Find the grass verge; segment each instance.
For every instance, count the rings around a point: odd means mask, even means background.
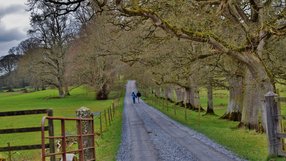
[[[116,160],[116,156],[119,146],[121,142],[122,120],[122,116],[123,104],[121,104],[116,114],[115,119],[113,123],[106,132],[103,133],[103,137],[100,138],[96,141],[98,145],[96,150],[97,158],[98,161],[114,161]]]
[[[188,110],[187,111],[187,119],[185,119],[185,112],[184,108],[176,106],[153,97],[148,97],[144,100],[171,118],[201,133],[205,135],[211,139],[237,154],[243,158],[252,161],[263,161],[270,160],[275,161],[286,160],[286,158],[268,158],[267,141],[266,135],[258,133],[252,130],[240,129],[236,128],[238,124],[238,122],[229,121],[218,118],[225,112],[225,107],[222,106],[226,104],[227,99],[223,98],[226,96],[220,94],[220,98],[218,102],[214,102],[215,106],[215,113],[218,115],[207,115],[203,116],[203,112],[200,113]],[[203,96],[201,99],[202,103],[205,104]]]

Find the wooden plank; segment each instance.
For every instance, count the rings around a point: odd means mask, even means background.
[[[277,137],[282,138],[286,138],[286,133],[277,133]]]
[[[286,97],[279,97],[279,101],[282,102],[286,103]]]
[[[33,132],[41,131],[42,130],[41,127],[28,127],[26,128],[21,128],[5,129],[0,129],[0,134],[4,134],[17,133]],[[47,125],[45,128],[45,130],[46,132],[49,128]]]
[[[47,109],[38,109],[36,110],[28,110],[18,111],[14,111],[0,112],[0,117],[9,116],[25,115],[40,114],[47,113]]]
[[[281,149],[277,143],[279,143],[279,138],[276,132],[278,129],[277,130],[278,121],[277,117],[273,117],[279,115],[278,112],[277,102],[275,100],[276,94],[272,92],[268,92],[265,96],[266,114],[266,124],[267,126],[266,133],[268,136],[268,149],[269,155],[274,156],[278,156],[278,152],[280,148]]]
[[[0,147],[0,152],[11,151],[16,151],[25,150],[40,149],[42,148],[42,145],[40,144],[36,144],[38,145],[32,145],[16,146],[4,147]],[[45,147],[48,148],[49,148],[49,144],[45,144]]]
[[[54,137],[54,123],[52,119],[49,119],[48,121],[49,131],[49,135],[50,137]],[[55,140],[52,138],[50,138],[49,141],[50,153],[55,153]],[[49,117],[53,117],[53,110],[49,109],[48,108],[47,113]],[[55,156],[51,156],[50,159],[50,161],[56,161],[56,157]]]

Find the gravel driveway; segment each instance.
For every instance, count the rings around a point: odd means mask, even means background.
[[[238,161],[243,160],[233,153],[227,150],[220,145],[212,141],[205,136],[195,131],[176,122],[152,107],[149,106],[142,101],[133,105],[131,97],[131,92],[136,90],[135,81],[128,81],[126,88],[126,94],[124,103],[123,126],[122,140],[120,148],[117,155],[117,161]]]

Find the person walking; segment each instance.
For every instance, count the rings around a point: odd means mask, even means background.
[[[138,91],[136,95],[138,100],[138,104],[141,96],[141,93]]]
[[[135,92],[132,92],[132,96],[133,104],[137,103],[135,102],[137,101],[135,101],[137,96],[136,96]]]

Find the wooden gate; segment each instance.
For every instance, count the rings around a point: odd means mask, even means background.
[[[72,118],[56,117],[46,116],[42,118],[42,161],[46,161],[46,157],[52,157],[61,156],[61,161],[71,161],[77,153],[78,155],[79,161],[94,161],[96,160],[95,156],[94,133],[94,121],[92,113],[91,115],[84,115],[89,117],[84,118]],[[47,122],[54,121],[59,121],[61,127],[60,134],[58,134],[58,136],[51,135],[47,136],[45,136],[45,123],[47,119],[49,121]],[[45,147],[45,142],[46,138],[50,142],[54,142],[55,140],[56,139],[61,142],[61,145],[59,149],[60,151],[52,153],[47,153]],[[66,123],[67,121],[76,123],[77,134],[75,135],[68,135],[66,132]],[[69,138],[74,138],[77,143],[77,148],[72,150],[68,150],[67,147],[68,147],[67,143]],[[70,160],[69,156],[71,156]]]
[[[283,123],[286,119],[286,115],[281,115],[281,103],[286,103],[286,97],[280,97],[276,94],[272,92],[268,92],[265,96],[265,100],[266,110],[265,108],[266,114],[266,127],[267,125],[266,131],[268,138],[268,143],[269,155],[272,156],[286,156],[286,147],[285,143],[286,139],[286,133],[284,127],[284,123]]]
[[[48,122],[48,126],[40,127],[32,127],[14,128],[0,129],[0,135],[5,134],[21,133],[36,132],[38,131],[39,132],[43,130],[46,131],[48,131],[50,135],[53,135],[53,122]],[[53,111],[50,109],[39,109],[35,110],[30,110],[16,111],[0,112],[0,117],[11,117],[15,116],[28,115],[45,114],[50,117],[54,116],[53,115]],[[14,146],[0,147],[0,152],[5,152],[25,150],[41,149],[42,148],[42,144],[35,144],[31,145],[28,145]],[[50,152],[54,153],[54,145],[52,142],[48,144],[43,145],[47,148],[51,147],[50,150]],[[5,122],[1,122],[1,124],[5,124]],[[11,160],[11,156],[9,156],[10,161]],[[1,135],[0,137],[1,139]]]

